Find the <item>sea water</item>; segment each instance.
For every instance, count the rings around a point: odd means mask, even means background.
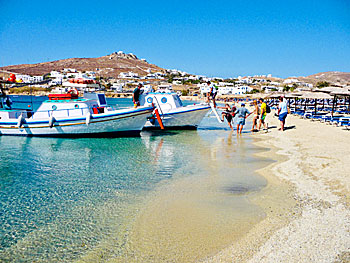
[[[219,124],[214,116],[204,117],[198,131],[174,131],[142,132],[140,137],[131,138],[61,139],[50,138],[0,137],[0,262],[105,262],[191,262],[199,260],[224,248],[245,233],[265,216],[263,210],[249,202],[249,195],[260,191],[266,184],[265,179],[253,172],[271,162],[253,155],[266,150],[253,145],[255,139],[246,132],[238,137],[224,124]],[[129,99],[109,99],[107,103],[122,106],[132,105]],[[29,97],[12,97],[16,104],[28,104]],[[35,97],[30,104],[36,108],[45,97]]]

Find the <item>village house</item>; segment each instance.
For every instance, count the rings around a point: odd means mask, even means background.
[[[138,73],[130,72],[121,72],[118,77],[121,78],[129,79],[133,78],[136,79],[134,78],[139,78],[139,74]]]
[[[25,83],[33,83],[43,81],[43,76],[33,76],[21,74],[16,74],[16,80],[20,80]]]

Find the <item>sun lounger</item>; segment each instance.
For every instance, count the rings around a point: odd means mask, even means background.
[[[348,127],[350,122],[350,117],[341,117],[343,118],[339,118],[338,122],[338,126],[343,126]]]

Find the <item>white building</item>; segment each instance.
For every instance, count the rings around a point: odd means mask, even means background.
[[[152,86],[153,85],[148,84],[146,85],[145,85],[140,89],[143,90],[144,93],[154,92],[154,90]]]
[[[137,73],[131,72],[121,72],[118,77],[121,78],[139,78],[139,75]]]
[[[233,86],[231,93],[235,95],[239,95],[246,94],[248,92],[252,91],[252,88],[248,86],[235,86],[234,88]]]
[[[77,72],[77,70],[73,68],[65,68],[64,67],[63,72]]]
[[[111,87],[109,88],[112,90],[116,92],[123,92],[123,90],[124,84],[118,83],[113,83]]]
[[[157,93],[158,92],[172,92],[172,85],[170,84],[162,84],[158,85]]]
[[[67,72],[66,75],[68,78],[82,78],[82,73],[78,72]]]
[[[101,89],[101,86],[99,84],[95,83],[91,83],[87,84],[79,83],[64,82],[63,81],[62,86],[67,88],[71,87],[72,88],[76,88],[78,90],[82,91],[93,92]]]
[[[297,79],[286,79],[282,82],[285,84],[299,83],[300,81]]]
[[[207,86],[207,83],[200,83],[202,84],[197,84],[197,86],[200,90],[201,94],[202,94],[210,92],[210,88],[208,84]]]
[[[231,91],[232,93],[232,88],[234,87],[226,86],[219,86],[218,89],[218,95],[225,95],[232,94]]]
[[[52,85],[58,85],[62,84],[63,80],[65,76],[65,75],[60,72],[56,71],[51,71],[50,74],[51,79],[52,77],[51,84]]]
[[[283,92],[283,87],[269,86],[262,86],[262,89],[267,93],[275,91]]]
[[[226,82],[219,82],[218,93],[218,95],[227,95],[232,94],[232,90],[234,87],[234,83]]]
[[[33,76],[20,74],[16,74],[16,80],[21,80],[25,83],[33,83],[43,81],[43,76]]]
[[[191,80],[198,80],[201,78],[198,76],[194,75],[190,75],[188,78]]]
[[[252,91],[252,88],[248,86],[235,86],[234,83],[232,83],[220,82],[218,88],[218,95],[240,95],[245,94],[248,92]],[[197,85],[200,89],[201,94],[207,93],[210,92],[210,87],[205,83]]]
[[[83,78],[96,79],[96,72],[92,71],[86,71],[83,76]]]
[[[60,73],[62,72],[56,71],[51,71],[50,74],[51,78],[63,78],[64,74]]]

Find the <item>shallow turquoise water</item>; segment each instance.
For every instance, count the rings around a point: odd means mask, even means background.
[[[217,173],[226,175],[216,191],[230,193],[243,204],[238,213],[261,213],[258,208],[252,206],[250,210],[242,196],[251,191],[257,191],[266,185],[265,180],[253,173],[254,169],[264,166],[268,161],[254,157],[253,154],[264,150],[252,145],[254,138],[246,134],[241,138],[234,137],[225,124],[218,124],[215,118],[205,118],[198,131],[142,132],[141,137],[131,138],[99,139],[60,139],[46,138],[0,137],[0,261],[9,262],[70,262],[79,258],[113,236],[114,247],[106,254],[116,256],[123,253],[129,229],[125,226],[136,216],[146,197],[161,184],[170,184],[180,178],[205,176],[212,172],[203,163],[203,155],[198,152],[209,152],[215,149],[221,153],[209,158],[208,162],[218,162]],[[109,102],[129,105],[129,100],[116,99]]]

